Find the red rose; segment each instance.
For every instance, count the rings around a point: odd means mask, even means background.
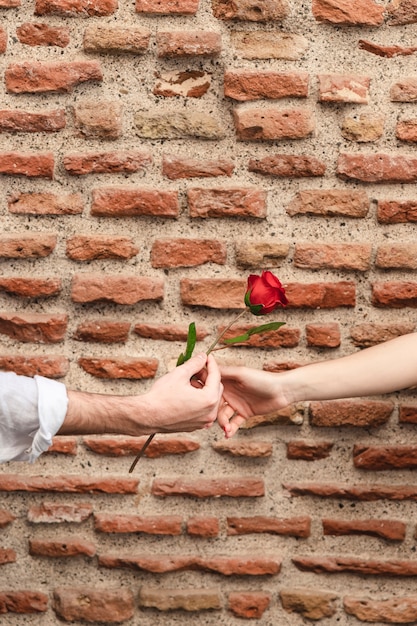
[[[253,314],[258,315],[264,315],[271,312],[280,306],[286,306],[288,303],[284,288],[278,278],[271,271],[264,271],[261,276],[255,275],[248,276],[247,289],[245,296],[245,303]]]

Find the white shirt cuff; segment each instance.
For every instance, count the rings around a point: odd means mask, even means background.
[[[68,398],[65,385],[57,381],[39,376],[34,377],[38,390],[38,405],[39,429],[35,432],[31,448],[27,450],[29,462],[34,462],[42,452],[46,451],[52,444],[52,438],[58,432],[61,427],[66,415],[68,406]]]

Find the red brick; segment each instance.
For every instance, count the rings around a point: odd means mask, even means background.
[[[7,31],[2,27],[0,27],[0,54],[4,54],[6,52],[7,48],[8,38]]]
[[[55,92],[72,92],[75,87],[82,83],[90,81],[101,82],[103,77],[99,61],[84,61],[64,62],[44,63],[36,61],[24,61],[26,62],[10,64],[6,69],[5,74],[5,82],[7,91],[11,93],[32,93]]]
[[[266,201],[267,195],[265,191],[255,188],[232,188],[228,189],[218,188],[209,189],[203,188],[194,188],[188,190],[187,195],[188,204],[191,217],[197,217],[201,218],[212,217],[243,217],[266,218]]]
[[[74,123],[79,135],[84,138],[90,138],[110,140],[114,140],[118,138],[122,135],[122,107],[121,103],[112,101],[84,101],[73,106],[74,118]]]
[[[0,509],[0,528],[4,528],[6,527],[13,522],[16,518],[12,513],[4,509]]]
[[[318,76],[319,84],[319,102],[340,102],[362,104],[368,104],[370,80],[369,76],[338,74],[321,74]]]
[[[270,604],[271,600],[271,596],[269,593],[258,591],[243,591],[229,593],[228,602],[229,609],[235,616],[246,619],[260,619]]]
[[[36,0],[35,15],[60,15],[66,17],[75,16],[102,17],[112,15],[116,11],[118,4],[117,0]]]
[[[357,0],[354,4],[348,0],[313,0],[312,5],[313,14],[316,20],[321,21],[348,26],[381,26],[384,20],[384,6],[371,0]]]
[[[395,623],[411,623],[417,619],[417,600],[415,596],[405,596],[396,594],[388,598],[385,597],[376,599],[362,596],[345,596],[343,599],[343,608],[348,615],[353,615],[359,620],[366,622]]]
[[[60,279],[51,279],[15,277],[5,277],[0,279],[0,291],[3,291],[9,294],[27,298],[40,298],[53,296],[59,294],[62,288],[61,281]]]
[[[108,236],[104,235],[100,236],[89,236],[77,235],[68,239],[67,238],[66,253],[69,258],[79,261],[89,261],[99,259],[130,259],[137,255],[138,249],[130,237],[126,237]]]
[[[290,613],[298,613],[303,617],[309,620],[320,620],[320,619],[333,616],[337,610],[337,605],[338,595],[334,593],[317,589],[299,588],[281,589],[279,594],[282,605],[285,610]]]
[[[216,56],[221,53],[222,45],[221,34],[208,31],[195,30],[193,31],[159,31],[156,36],[157,46],[157,56],[160,58],[175,58],[188,57],[211,56]]]
[[[367,535],[392,541],[404,541],[406,533],[406,523],[389,519],[379,520],[372,519],[358,520],[346,520],[326,518],[322,520],[324,535],[340,536],[353,535]]]
[[[37,591],[24,590],[0,591],[0,614],[10,613],[27,614],[46,612],[48,608],[48,595]]]
[[[409,405],[400,405],[399,410],[399,415],[398,419],[400,423],[417,424],[417,406]]]
[[[93,190],[92,195],[92,200],[91,215],[105,217],[138,216],[173,217],[177,217],[179,213],[178,191],[160,191],[149,189],[118,187],[105,187]]]
[[[414,0],[397,0],[397,2],[391,3],[388,5],[387,9],[389,20],[389,25],[400,25],[411,24],[417,22],[417,7]]]
[[[271,443],[259,441],[233,441],[221,441],[213,442],[212,448],[217,452],[235,457],[264,458],[272,455],[273,449]]]
[[[154,587],[142,585],[139,594],[139,603],[141,607],[146,607],[158,609],[160,611],[167,611],[180,610],[185,611],[189,614],[209,610],[222,609],[221,595],[218,589],[175,589],[171,588],[165,589],[160,586]]]
[[[21,110],[11,109],[4,109],[0,111],[0,132],[56,132],[65,128],[66,122],[65,111],[62,109],[57,109],[44,113],[33,113]]]
[[[56,343],[62,341],[65,337],[68,322],[68,318],[66,314],[51,314],[23,313],[21,314],[4,312],[0,314],[0,333],[9,336],[14,340],[23,342],[46,343]]]
[[[401,469],[415,469],[417,466],[417,447],[412,445],[406,446],[365,446],[361,444],[355,444],[353,451],[353,460],[355,468],[375,471]]]
[[[140,451],[147,440],[147,437],[116,437],[110,438],[102,437],[84,437],[83,441],[87,448],[95,453],[113,457],[121,456],[135,455]],[[176,437],[159,434],[157,438],[154,438],[145,451],[145,456],[149,458],[161,458],[168,455],[182,455],[193,452],[199,449],[201,445],[197,442],[183,437]]]
[[[318,159],[312,156],[300,155],[279,154],[258,159],[250,159],[247,170],[268,176],[296,178],[315,176],[323,176],[326,170],[326,165]]]
[[[305,516],[288,518],[281,518],[261,516],[256,516],[252,517],[227,517],[227,535],[243,535],[255,533],[263,533],[268,534],[289,536],[303,538],[310,536],[310,531],[311,521],[310,517]]]
[[[219,497],[260,497],[264,495],[264,483],[262,479],[241,477],[235,479],[231,478],[187,479],[174,478],[164,479],[154,479],[151,491],[154,496],[189,496],[198,498]]]
[[[31,46],[55,46],[63,48],[67,46],[70,42],[70,33],[68,27],[52,27],[45,23],[36,23],[26,22],[18,27],[16,30],[16,34],[20,42],[20,43]]]
[[[59,587],[54,590],[54,601],[53,608],[58,617],[69,622],[79,621],[114,623],[118,623],[129,620],[134,616],[134,610],[135,604],[133,594],[130,590],[122,587],[118,588],[113,587],[109,588],[101,585],[99,587],[89,588],[85,585],[79,588],[71,587]]]
[[[285,73],[270,71],[259,72],[243,70],[230,70],[224,73],[224,96],[240,101],[245,101],[261,99],[277,99],[289,97],[295,97],[304,98],[308,96],[309,76],[307,73]]]
[[[29,554],[32,556],[40,556],[52,558],[60,558],[80,556],[86,556],[91,557],[95,555],[96,549],[93,543],[79,539],[74,539],[70,537],[59,540],[35,539],[29,539]]]
[[[154,241],[151,252],[151,261],[152,267],[159,268],[184,267],[190,267],[207,263],[214,263],[222,265],[226,264],[226,244],[217,240],[177,238],[179,239],[159,239]]]
[[[398,122],[396,126],[396,137],[402,141],[413,142],[417,142],[417,118],[413,118],[411,119],[403,120]]]
[[[139,13],[146,13],[160,15],[195,15],[197,12],[199,4],[199,0],[136,0],[135,10]]]
[[[11,234],[4,234],[0,236],[0,257],[12,259],[34,259],[47,257],[51,254],[55,248],[57,242],[57,238],[55,234],[41,233],[36,234],[16,233]]]
[[[354,345],[361,348],[368,347],[390,340],[394,338],[414,331],[415,327],[414,323],[396,323],[395,322],[388,324],[366,323],[355,325],[351,330],[351,337]]]
[[[251,336],[248,340],[242,343],[236,343],[234,346],[244,345],[246,347],[269,348],[294,347],[298,345],[300,340],[300,330],[295,328],[282,327],[282,328]],[[246,333],[246,332],[255,325],[253,323],[244,325],[243,324],[235,325],[228,331],[224,334],[224,339],[229,339]],[[224,327],[219,328],[219,332],[223,332]],[[281,314],[281,318],[285,319],[284,314]]]
[[[184,107],[182,110],[172,110],[168,112],[156,110],[146,110],[138,112],[134,116],[134,120],[136,128],[136,133],[139,137],[149,139],[204,139],[217,141],[224,138],[226,134],[222,120],[210,112],[192,110]]]
[[[54,174],[54,157],[53,153],[34,153],[4,152],[0,154],[0,174],[15,176],[38,177],[52,179]]]
[[[119,359],[91,358],[83,357],[78,359],[79,365],[88,373],[98,378],[107,379],[119,379],[140,380],[154,377],[158,367],[158,360],[150,358],[131,358]]]
[[[372,305],[379,307],[388,307],[392,308],[417,307],[417,282],[397,281],[386,281],[372,284]]]
[[[380,500],[399,501],[417,501],[417,489],[411,485],[388,485],[382,484],[374,485],[370,484],[364,485],[357,485],[338,483],[315,483],[287,483],[282,486],[292,496],[314,496],[322,498],[327,498],[346,499],[350,501],[371,502]]]
[[[9,492],[26,492],[41,493],[50,492],[67,493],[110,494],[136,494],[139,481],[135,478],[116,476],[96,477],[85,475],[78,475],[74,474],[66,475],[60,475],[56,473],[52,476],[26,475],[12,474],[0,474],[0,491]]]
[[[192,536],[197,537],[202,537],[207,538],[218,537],[220,530],[220,524],[218,519],[214,517],[196,516],[188,519],[186,527],[187,533]]]
[[[209,160],[203,160],[195,158],[179,157],[172,155],[163,155],[162,170],[163,175],[172,180],[187,178],[193,178],[197,177],[208,178],[222,176],[226,176],[230,177],[233,173],[234,169],[234,164],[231,160],[224,158]]]
[[[341,338],[340,327],[338,323],[329,323],[325,324],[306,324],[306,335],[307,345],[309,346],[321,348],[335,348],[340,346],[341,342]]]
[[[397,82],[392,85],[390,89],[390,97],[391,101],[396,102],[417,102],[417,77],[404,77]]]
[[[83,45],[85,52],[106,53],[118,53],[144,54],[148,49],[150,38],[150,30],[138,27],[131,27],[109,26],[101,24],[89,26],[84,31]]]
[[[75,302],[80,303],[106,301],[124,305],[132,305],[144,300],[159,301],[163,299],[164,291],[164,284],[163,279],[155,279],[133,275],[111,275],[87,273],[74,275],[72,280],[71,299]]]
[[[181,96],[186,97],[201,98],[209,90],[211,83],[211,74],[200,70],[193,70],[189,70],[158,72],[156,75],[157,79],[154,86],[153,93],[158,96],[169,97]]]
[[[34,356],[36,357],[17,355],[0,355],[0,369],[6,371],[12,371],[19,375],[30,376],[40,375],[46,377],[54,379],[63,377],[69,372],[69,359],[63,356]]]
[[[326,190],[318,189],[309,189],[298,192],[294,198],[286,208],[287,213],[291,216],[300,215],[316,215],[326,217],[341,216],[355,218],[364,218],[368,213],[370,205],[370,200],[365,191],[330,189]]]
[[[78,193],[58,195],[53,193],[19,193],[8,197],[8,208],[11,213],[34,215],[73,215],[83,213],[83,204],[82,195]]]
[[[347,281],[342,281],[335,283],[313,283],[309,284],[291,283],[285,285],[289,308],[299,308],[330,309],[338,307],[354,307],[356,303],[356,294],[355,283]]]
[[[180,342],[184,342],[187,340],[188,330],[188,326],[183,325],[163,324],[155,325],[144,323],[139,323],[134,326],[133,331],[141,337],[155,340],[159,340]],[[200,326],[196,328],[197,337],[197,341],[201,341],[209,334],[207,330],[203,329]]]
[[[373,42],[361,39],[358,39],[358,48],[366,51],[381,57],[388,58],[399,56],[408,56],[414,54],[417,50],[417,46],[401,46],[397,45],[389,46],[378,45]]]
[[[177,536],[182,534],[182,524],[183,520],[181,516],[168,515],[152,516],[146,516],[122,514],[102,513],[94,514],[94,527],[96,531],[107,533],[141,533],[155,535]]]
[[[311,441],[293,440],[288,442],[286,447],[287,457],[289,459],[309,461],[315,461],[328,458],[334,446],[334,442],[324,441]]]
[[[417,181],[417,157],[413,155],[396,154],[345,154],[341,153],[338,159],[337,168],[337,174],[342,178],[350,180],[355,180],[363,182],[384,183],[413,183]]]
[[[360,400],[334,400],[336,401],[315,402],[311,402],[309,408],[311,425],[318,427],[329,427],[352,426],[364,428],[377,427],[387,423],[393,411],[394,407],[393,403],[386,401]]]
[[[333,269],[346,270],[365,271],[370,269],[370,265],[372,248],[371,244],[326,244],[304,243],[297,243],[295,247],[294,258],[294,266],[306,269]]]
[[[77,523],[82,523],[90,517],[93,511],[93,506],[89,503],[78,503],[68,504],[49,502],[44,501],[39,505],[33,505],[28,508],[28,522],[36,524]]]
[[[304,108],[285,108],[269,107],[261,108],[254,106],[250,108],[236,107],[233,111],[233,116],[235,128],[238,140],[274,140],[301,139],[305,138],[311,135],[315,129],[315,121],[314,116],[310,109]]]
[[[218,309],[245,309],[244,298],[246,290],[246,281],[241,279],[182,279],[180,282],[181,299],[183,304],[187,306],[203,306]]]
[[[21,0],[0,0],[0,7],[3,8],[11,8],[20,7],[21,5]]]
[[[375,267],[386,269],[404,269],[412,270],[417,269],[417,245],[412,243],[406,244],[382,244],[378,247],[375,262]]]
[[[379,200],[377,206],[377,214],[378,222],[383,223],[398,223],[417,222],[417,202],[410,200],[401,201],[393,200]]]
[[[0,546],[0,565],[4,565],[4,564],[16,562],[17,558],[16,552],[12,549],[8,548],[1,548]]]
[[[81,322],[77,327],[74,333],[73,338],[80,341],[93,342],[98,342],[107,344],[114,343],[124,343],[127,341],[130,328],[130,322],[115,321],[107,319],[96,319],[98,320],[93,320]]]
[[[190,555],[185,556],[176,554],[149,555],[149,553],[136,555],[131,554],[124,555],[101,554],[98,559],[99,565],[109,568],[123,568],[146,571],[154,573],[167,573],[177,571],[194,571],[211,572],[227,576],[257,576],[274,575],[280,572],[281,563],[277,558],[260,557],[251,555],[235,557],[220,556],[202,557]]]
[[[66,171],[72,176],[102,173],[126,173],[143,172],[152,161],[151,154],[147,151],[130,150],[126,151],[120,151],[70,154],[63,157],[63,164]]]
[[[55,436],[52,440],[52,444],[47,450],[46,454],[53,453],[63,454],[75,456],[78,452],[77,437],[61,436]]]
[[[291,559],[296,567],[302,571],[308,571],[318,573],[351,573],[358,574],[362,576],[369,575],[410,576],[417,576],[417,561],[407,560],[387,560],[369,559],[358,557],[346,557],[342,556],[332,557],[314,557],[298,557]]]

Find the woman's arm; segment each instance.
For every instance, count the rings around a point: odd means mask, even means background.
[[[274,373],[243,367],[221,367],[221,374],[224,387],[224,398],[231,407],[221,407],[218,418],[228,437],[233,435],[245,419],[255,414],[265,414],[282,408],[293,402],[309,400],[327,400],[341,398],[383,394],[417,385],[417,334],[411,333],[347,356],[316,363],[281,373]],[[230,419],[231,409],[237,411],[236,415]]]

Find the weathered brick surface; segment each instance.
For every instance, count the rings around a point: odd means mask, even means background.
[[[165,31],[160,31],[157,35],[158,56],[164,58],[178,58],[194,56],[216,56],[221,53],[222,42],[220,33],[205,31],[175,31],[171,32]]]
[[[61,109],[57,109],[43,113],[35,113],[19,110],[4,110],[0,111],[0,132],[56,132],[62,130],[66,125],[66,120],[65,111]]]
[[[146,29],[138,27],[130,27],[126,28],[114,26],[95,25],[86,27],[84,33],[83,42],[84,48],[87,52],[104,53],[127,53],[138,54],[145,53],[148,47],[150,38],[150,32]]]
[[[7,335],[13,339],[22,342],[49,343],[56,343],[64,340],[68,322],[68,316],[65,314],[57,314],[53,315],[47,314],[20,314],[14,313],[0,312],[0,333]]]
[[[356,75],[345,75],[325,74],[319,76],[319,98],[321,102],[350,102],[360,104],[368,104],[368,94],[370,81],[369,77]]]
[[[312,5],[313,16],[318,20],[335,24],[340,24],[350,26],[356,25],[367,26],[378,26],[382,24],[384,17],[384,7],[371,0],[361,0],[353,5],[347,0],[313,0]]]
[[[239,140],[255,141],[264,140],[282,140],[303,139],[311,135],[315,128],[315,122],[314,117],[310,110],[303,108],[295,108],[291,109],[279,108],[257,108],[254,106],[251,108],[242,108],[236,107],[233,112],[236,132]]]
[[[319,620],[327,617],[331,617],[337,612],[337,605],[338,595],[334,593],[320,589],[298,588],[292,589],[281,589],[279,594],[282,605],[285,610],[290,613],[299,613],[305,618],[311,620]]]
[[[62,504],[44,501],[39,505],[33,505],[28,510],[28,521],[35,524],[48,524],[65,523],[69,522],[74,523],[81,523],[88,519],[92,513],[93,509],[92,505],[88,503],[68,504]]]
[[[138,249],[131,238],[125,237],[102,236],[92,237],[79,235],[67,239],[66,249],[66,253],[69,258],[78,261],[89,261],[97,259],[129,259],[133,257],[138,253]]]
[[[380,426],[386,423],[393,411],[394,407],[391,402],[370,400],[369,401],[349,400],[341,400],[339,401],[313,402],[309,406],[311,424],[315,426],[354,426],[363,427]]]
[[[3,614],[9,613],[30,614],[43,613],[47,611],[48,605],[48,596],[42,592],[27,590],[14,590],[12,591],[8,591],[0,592],[0,613]]]
[[[257,592],[234,592],[229,595],[229,609],[235,616],[246,619],[260,619],[270,604],[271,600],[271,595],[267,593]]]
[[[4,355],[0,355],[0,369],[6,371],[12,371],[20,375],[31,376],[40,375],[54,379],[63,377],[69,372],[69,359],[63,356],[56,356],[52,355],[46,356],[38,356]]]
[[[125,305],[131,305],[144,300],[162,300],[163,296],[163,281],[158,279],[153,279],[145,277],[129,276],[108,276],[100,274],[80,273],[73,276],[71,297],[74,302],[83,303],[100,301],[103,300]]]
[[[387,623],[405,623],[415,621],[417,614],[417,598],[414,596],[409,596],[401,595],[401,597],[394,597],[379,599],[371,599],[357,595],[355,596],[345,596],[343,599],[344,608],[347,613],[364,622],[376,622],[381,621]]]
[[[76,588],[67,586],[54,589],[54,610],[59,618],[71,622],[80,620],[92,623],[97,622],[119,623],[129,620],[134,615],[134,600],[133,593],[129,590],[122,587],[117,588],[111,587],[89,588],[85,586]]]
[[[238,101],[258,100],[262,98],[271,99],[276,99],[290,97],[306,98],[308,94],[309,78],[308,74],[291,74],[268,72],[229,71],[224,74],[224,95]]]
[[[161,589],[157,587],[152,587],[146,586],[141,588],[139,599],[140,606],[145,607],[155,608],[161,611],[183,610],[189,612],[196,612],[206,610],[210,610],[221,609],[221,597],[218,589],[186,589],[182,590],[172,589]]]
[[[70,33],[68,27],[51,27],[47,24],[43,23],[34,23],[28,22],[16,28],[16,35],[21,43],[31,46],[58,46],[62,48],[66,47],[70,42]]]
[[[143,171],[152,162],[152,158],[149,152],[136,150],[129,151],[119,151],[73,154],[64,155],[63,164],[67,172],[72,175],[83,175],[99,173],[108,173],[121,172],[130,173]]]
[[[151,378],[155,376],[158,366],[158,360],[149,358],[133,358],[117,359],[85,357],[81,357],[78,362],[81,368],[93,376],[104,379],[126,379],[137,380]]]
[[[184,178],[208,178],[220,176],[231,176],[234,169],[234,165],[232,161],[227,159],[210,160],[202,161],[201,159],[185,158],[180,158],[173,155],[164,155],[163,159],[162,168],[163,174],[169,179],[174,180]]]
[[[59,195],[52,193],[20,193],[15,195],[11,195],[8,199],[8,206],[11,213],[34,215],[75,215],[83,212],[83,202],[81,194],[71,194]]]
[[[6,69],[5,76],[5,81],[7,92],[16,93],[70,92],[78,85],[87,81],[101,81],[103,77],[100,65],[98,61],[89,61],[62,63],[51,63],[31,62],[27,61],[22,63],[17,63],[9,65]]]
[[[144,215],[166,217],[175,217],[179,214],[178,197],[178,193],[174,191],[163,191],[137,188],[137,189],[104,187],[92,190],[92,197],[91,214],[99,217],[142,216]]]
[[[0,174],[11,176],[24,176],[30,178],[41,178],[52,179],[54,172],[54,157],[52,153],[26,153],[14,152],[8,153],[0,152]]]
[[[86,556],[91,557],[95,555],[96,549],[93,543],[80,540],[75,540],[69,537],[67,537],[59,541],[55,541],[36,539],[29,539],[29,554],[32,556],[39,556],[53,558],[57,558],[81,556]]]
[[[327,518],[322,520],[323,528],[323,534],[337,536],[363,534],[377,537],[392,541],[402,541],[405,539],[406,527],[406,523],[393,520],[355,520],[351,521],[349,520],[331,519]]]
[[[154,241],[151,254],[151,262],[152,266],[157,268],[170,267],[184,267],[198,265],[211,262],[217,264],[224,265],[226,261],[226,248],[225,244],[217,240],[187,239],[159,239]]]

